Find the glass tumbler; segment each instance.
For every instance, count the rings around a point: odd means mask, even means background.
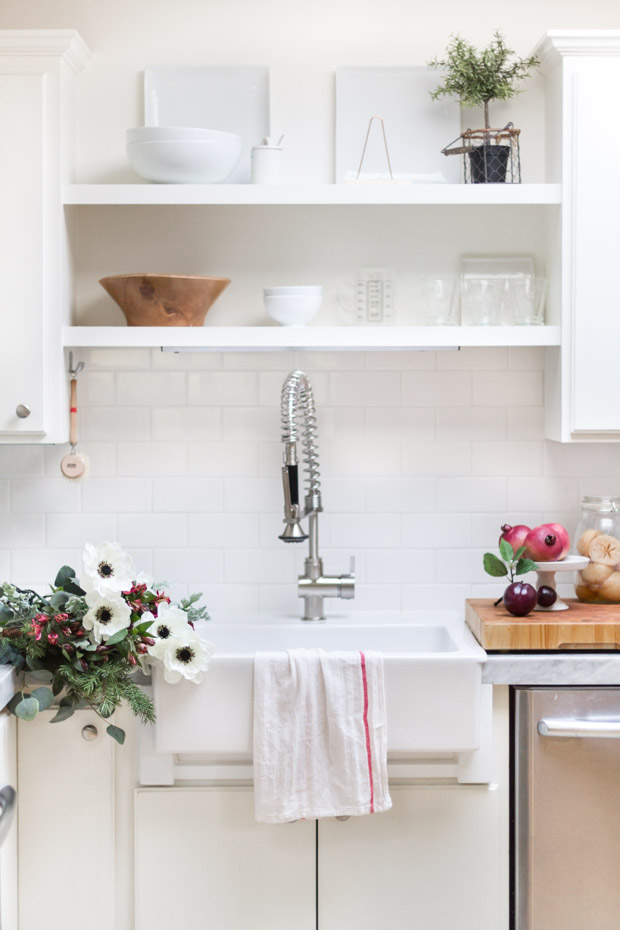
[[[509,279],[508,286],[512,304],[514,325],[544,325],[544,316],[547,282],[545,278],[525,275]]]
[[[455,298],[456,289],[455,285],[456,281],[454,275],[450,276],[431,276],[423,278],[422,284],[425,301],[426,317],[426,325],[447,326],[457,325],[457,302]]]
[[[489,326],[500,325],[504,322],[502,318],[502,308],[506,285],[505,277],[462,277],[461,284],[462,316],[463,323],[469,325],[485,325]]]

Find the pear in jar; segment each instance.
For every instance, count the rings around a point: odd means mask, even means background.
[[[588,529],[582,533],[578,541],[577,546],[578,553],[583,556],[589,556],[589,547],[593,540],[598,536],[602,535],[600,531],[596,529]]]

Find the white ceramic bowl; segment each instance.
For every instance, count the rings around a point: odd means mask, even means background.
[[[219,130],[199,128],[149,126],[126,129],[126,143],[161,141],[172,141],[189,140],[212,139],[216,138],[241,140],[241,136],[237,134]]]
[[[230,139],[172,140],[129,143],[126,148],[129,160],[133,168],[145,180],[164,183],[217,183],[226,179],[235,168],[241,155],[242,144],[240,137]]]
[[[323,290],[323,286],[282,286],[278,287],[263,288],[263,294],[266,296],[287,296],[291,295],[318,296],[322,296]]]
[[[271,318],[282,325],[306,325],[319,311],[322,301],[321,295],[280,295],[276,296],[264,295],[264,302],[265,309]]]

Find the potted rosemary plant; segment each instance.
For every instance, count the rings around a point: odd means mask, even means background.
[[[503,129],[492,129],[489,120],[489,103],[494,100],[508,100],[520,93],[519,83],[531,74],[532,70],[539,66],[540,60],[535,56],[520,58],[508,47],[501,32],[496,31],[489,45],[479,51],[469,42],[457,35],[453,36],[442,57],[434,59],[428,63],[429,67],[440,70],[443,74],[443,82],[430,94],[434,100],[447,95],[457,99],[463,107],[482,107],[484,112],[484,130],[469,130],[461,135],[465,145],[458,149],[444,150],[445,154],[464,154],[470,158],[471,179],[474,183],[501,182],[506,181],[506,170],[513,140],[518,138],[518,132],[509,125]]]

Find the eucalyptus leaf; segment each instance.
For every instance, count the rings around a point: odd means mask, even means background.
[[[51,706],[54,700],[54,696],[52,690],[46,687],[40,687],[33,690],[30,696],[36,698],[39,705],[40,710],[44,710]]]
[[[56,591],[50,598],[50,605],[56,609],[62,609],[66,603],[69,599],[69,595],[64,591]]]
[[[16,707],[20,704],[24,697],[22,692],[16,692],[9,702],[6,704],[7,709],[10,713],[15,714]]]
[[[0,607],[0,623],[4,623],[13,618],[14,616],[14,611],[3,603]]]
[[[64,588],[66,584],[76,577],[75,570],[69,566],[63,565],[59,570],[56,576],[54,584],[56,588]]]
[[[512,562],[514,558],[514,551],[512,545],[505,540],[506,539],[501,539],[499,545],[500,554],[502,558],[507,562]]]
[[[65,706],[60,708],[53,718],[51,718],[50,723],[57,723],[69,718],[74,714],[74,707]]]
[[[106,732],[121,745],[124,745],[126,735],[124,730],[111,724],[106,728]]]
[[[508,575],[508,569],[504,563],[492,553],[485,553],[483,557],[483,563],[485,571],[493,577],[502,577]]]
[[[515,570],[515,575],[521,575],[533,571],[537,571],[537,564],[533,561],[529,559],[519,559],[516,565]]]
[[[32,696],[28,696],[23,699],[16,707],[14,712],[17,717],[24,720],[29,721],[34,719],[39,711],[40,707],[38,700]]]
[[[39,681],[51,682],[53,678],[53,673],[46,669],[36,669],[28,672],[29,677],[33,678]]]
[[[114,634],[108,639],[106,641],[106,645],[113,645],[122,642],[127,637],[128,633],[128,629],[126,628],[121,630],[120,630]]]
[[[79,596],[84,596],[86,593],[78,584],[72,581],[68,581],[64,586],[64,589],[67,593]]]

